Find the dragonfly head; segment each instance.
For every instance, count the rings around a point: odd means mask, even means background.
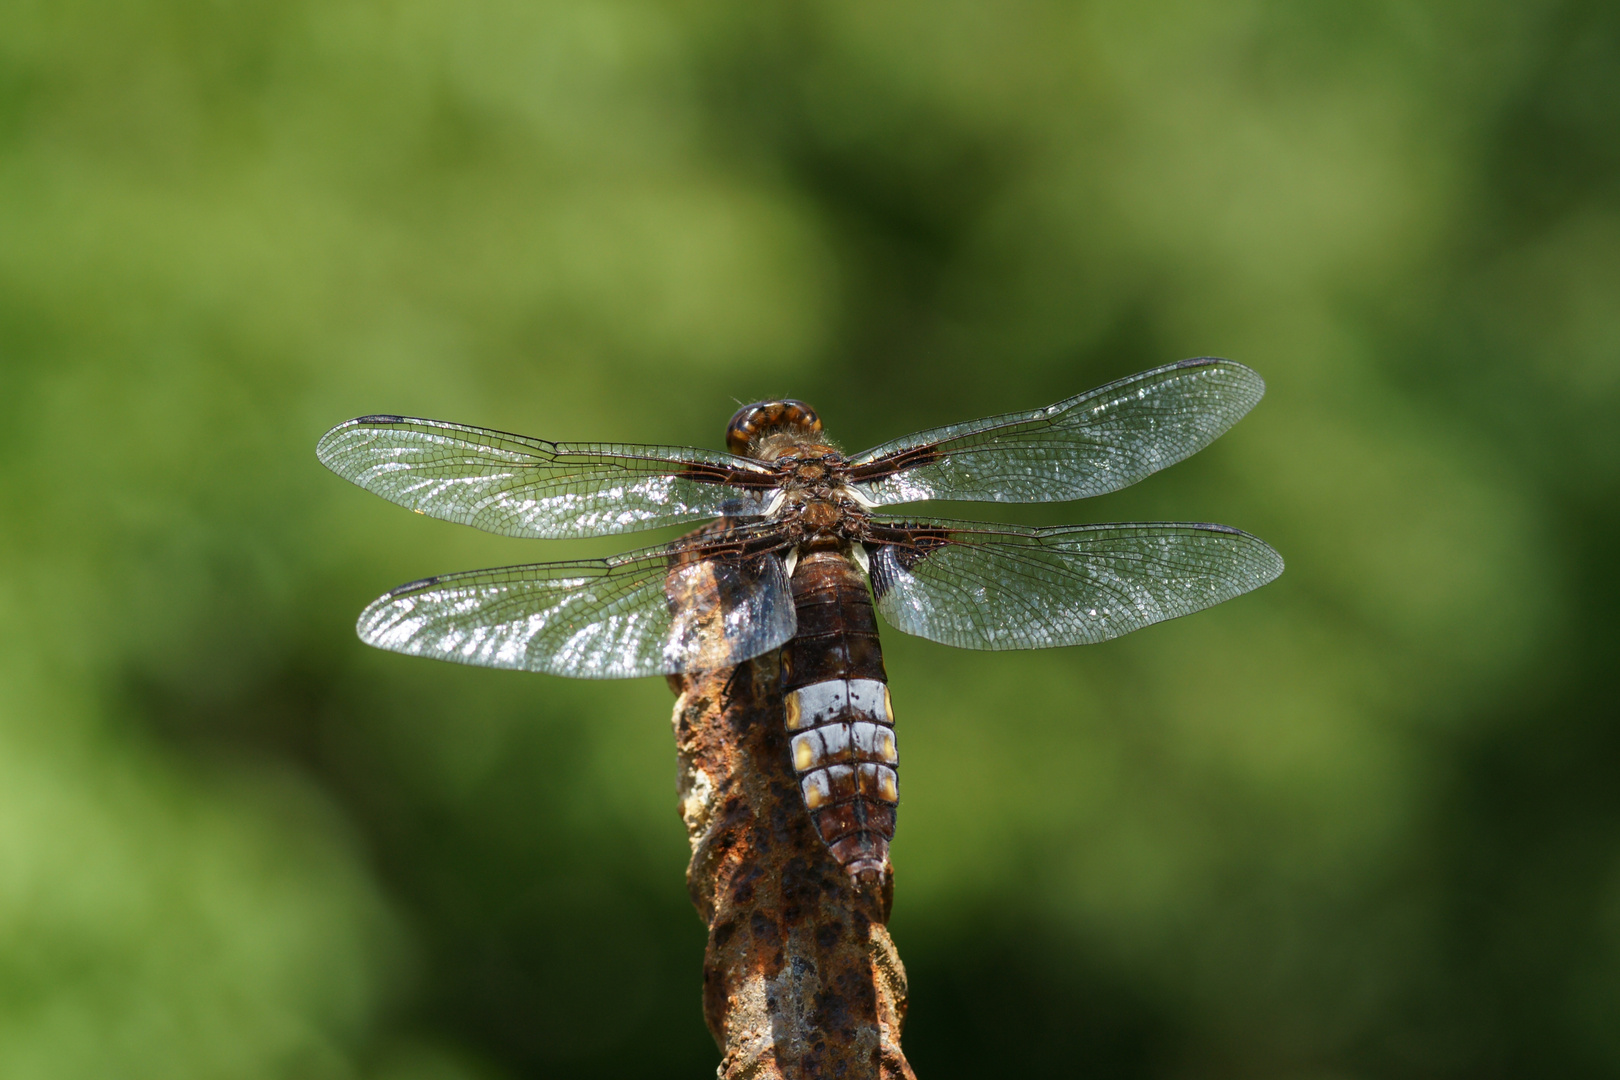
[[[735,414],[728,425],[726,437],[728,451],[739,456],[757,456],[762,443],[772,435],[783,435],[783,443],[794,444],[813,441],[823,429],[819,417],[811,407],[797,400],[783,399],[755,403],[744,407]]]

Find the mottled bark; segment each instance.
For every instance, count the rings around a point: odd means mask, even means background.
[[[886,867],[881,884],[858,888],[829,852],[810,821],[791,765],[782,713],[776,652],[731,670],[669,679],[678,695],[673,720],[678,749],[680,809],[693,847],[687,882],[694,905],[710,929],[704,968],[704,1006],[707,1023],[724,1055],[717,1075],[724,1080],[914,1079],[898,1044],[906,1006],[905,973],[885,925],[892,895],[892,874]]]

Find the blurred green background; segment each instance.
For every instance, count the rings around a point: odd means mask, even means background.
[[[688,904],[664,682],[586,683],[430,663],[366,650],[351,631],[361,605],[392,585],[433,572],[613,552],[663,537],[525,544],[410,515],[327,474],[312,452],[326,427],[363,412],[412,413],[552,437],[717,445],[736,402],[783,394],[809,399],[851,451],[918,428],[1051,401],[1146,367],[1205,353],[1243,360],[1270,382],[1263,405],[1209,451],[1120,495],[1068,506],[941,509],[1020,521],[1216,520],[1261,534],[1290,561],[1277,584],[1214,610],[1095,648],[984,656],[886,635],[906,763],[893,929],[913,982],[906,1050],[922,1076],[1338,1077],[1620,1076],[1620,731],[1614,703],[1620,573],[1620,6],[1610,1],[811,3],[375,0],[11,0],[0,7],[0,1077],[431,1079],[708,1076],[718,1058],[699,1012],[703,929]]]

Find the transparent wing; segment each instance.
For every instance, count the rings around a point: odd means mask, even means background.
[[[1208,524],[1111,524],[1038,529],[945,520],[879,521],[871,529],[878,546],[869,543],[871,581],[879,612],[897,629],[945,644],[979,650],[1009,650],[1101,642],[1160,621],[1198,611],[1268,583],[1283,571],[1283,559],[1259,538],[1225,526]]]
[[[406,584],[375,600],[361,615],[356,630],[365,643],[393,651],[469,664],[585,678],[620,678],[730,667],[782,645],[795,633],[796,615],[784,568],[768,533],[744,528],[718,538],[685,540],[608,559],[559,562],[451,574]]]
[[[607,535],[721,516],[746,517],[759,515],[762,493],[772,485],[770,470],[744,458],[692,448],[603,444],[556,443],[470,426],[398,416],[370,416],[348,421],[326,433],[316,447],[320,461],[342,477],[393,502],[427,515],[513,537],[559,538]]]
[[[1202,449],[1232,426],[1262,398],[1265,384],[1258,374],[1243,365],[1223,359],[1201,357],[1134,375],[1040,410],[992,417],[912,434],[869,450],[853,458],[851,478],[878,506],[929,499],[1011,502],[1063,501],[1093,496],[1123,488]]]

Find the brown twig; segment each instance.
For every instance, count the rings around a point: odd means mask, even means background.
[[[678,751],[680,808],[693,847],[687,882],[694,905],[710,929],[704,967],[704,1006],[707,1023],[724,1055],[717,1074],[723,1080],[818,1080],[824,1078],[916,1080],[898,1045],[907,1002],[904,970],[885,925],[892,896],[892,875],[885,873],[882,884],[859,889],[828,851],[809,818],[791,765],[783,720],[776,652],[734,668],[669,679],[678,696],[673,718]]]

